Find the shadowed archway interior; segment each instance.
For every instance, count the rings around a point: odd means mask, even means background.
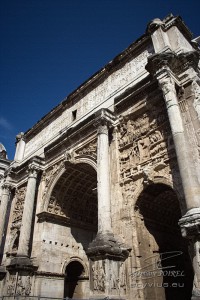
[[[82,295],[84,291],[82,291],[83,287],[81,283],[81,279],[83,278],[85,271],[83,266],[80,262],[76,261],[72,261],[67,265],[65,275],[65,284],[64,297],[68,297],[72,299],[82,299]]]
[[[144,293],[145,299],[152,300],[176,300],[178,299],[187,300],[191,299],[191,295],[193,278],[193,272],[188,250],[188,245],[186,240],[182,238],[178,222],[181,217],[181,213],[178,199],[176,194],[172,188],[163,184],[152,184],[145,188],[139,197],[135,207],[136,218],[137,222],[139,249],[139,263],[142,270],[147,272],[146,275],[142,276],[142,284],[147,283]]]
[[[47,210],[51,213],[64,217],[68,221],[70,225],[72,225],[83,228],[90,228],[96,231],[97,229],[98,218],[97,217],[97,177],[96,172],[90,165],[86,164],[79,164],[75,165],[69,164],[66,168],[66,170],[62,176],[58,180],[52,192],[49,202]]]

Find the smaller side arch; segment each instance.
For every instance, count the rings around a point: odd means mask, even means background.
[[[70,257],[70,258],[65,260],[63,264],[61,269],[61,273],[65,275],[66,269],[68,265],[72,262],[76,261],[80,263],[83,267],[84,271],[84,274],[82,274],[86,277],[89,277],[89,269],[85,262],[79,257],[75,256],[74,257]]]
[[[68,297],[73,299],[83,299],[88,297],[89,293],[89,277],[85,277],[85,272],[86,270],[85,265],[81,259],[77,257],[71,257],[68,262],[65,263],[65,269],[64,267],[65,272],[64,291],[64,298]]]

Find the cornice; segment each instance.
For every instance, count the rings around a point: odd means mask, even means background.
[[[95,88],[108,77],[116,70],[124,65],[128,61],[136,55],[137,55],[142,48],[149,43],[151,43],[151,38],[148,34],[144,34],[138,39],[134,42],[107,64],[79,86],[76,90],[71,93],[59,104],[48,113],[41,119],[31,128],[25,132],[24,136],[28,142],[32,136],[34,136],[47,125],[50,121],[54,119],[65,110],[72,106],[84,96],[88,93]]]
[[[175,74],[173,75],[178,75],[178,76],[188,68],[191,67],[196,71],[197,71],[200,57],[200,53],[198,51],[194,50],[195,51],[189,51],[184,53],[176,54],[176,53],[172,51],[154,54],[148,57],[148,62],[145,68],[148,72],[154,76],[164,71],[168,71],[167,72],[171,71]]]
[[[97,130],[96,126],[99,122],[103,122],[103,120],[108,123],[109,127],[110,126],[114,125],[115,119],[116,119],[113,113],[107,109],[100,109],[100,110],[90,116],[86,119],[79,123],[75,126],[71,127],[67,130],[59,137],[53,142],[46,147],[45,147],[44,151],[45,155],[45,159],[48,160],[50,159],[52,155],[58,151],[61,153],[61,152],[65,151],[71,147],[72,144],[74,148],[75,147],[77,142],[80,143],[93,134],[95,135]]]

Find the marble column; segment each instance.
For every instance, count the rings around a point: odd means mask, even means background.
[[[182,53],[178,55],[173,52],[155,54],[149,57],[146,69],[155,76],[163,93],[168,115],[175,147],[179,169],[181,179],[184,192],[185,200],[187,211],[185,215],[183,215],[179,221],[179,225],[181,229],[182,236],[190,240],[190,253],[192,261],[194,273],[194,280],[192,300],[200,299],[200,240],[200,187],[197,168],[196,169],[194,158],[191,150],[191,146],[186,135],[181,113],[178,102],[178,99],[175,86],[175,78],[181,78],[180,73],[177,77],[173,72],[182,71],[186,77],[189,69],[189,65],[193,62],[192,56],[196,61],[196,66],[198,66],[199,55],[192,52]]]
[[[104,124],[100,124],[97,130],[97,134],[98,138],[97,143],[97,179],[98,183],[97,187],[98,195],[98,232],[111,232],[111,215],[110,217],[111,212],[110,205],[111,205],[110,192],[110,183],[109,152],[108,129],[108,127],[106,123]]]
[[[16,150],[14,160],[17,161],[21,161],[23,159],[25,150],[25,147],[26,143],[25,145],[24,133],[23,132],[19,133],[16,137]]]
[[[119,296],[119,291],[111,285],[111,280],[118,280],[120,269],[123,263],[128,256],[131,249],[118,237],[114,235],[111,224],[111,194],[110,171],[109,139],[109,126],[113,125],[115,119],[112,113],[106,109],[102,109],[98,114],[95,124],[97,127],[97,173],[98,211],[98,231],[96,237],[89,245],[87,252],[89,259],[90,266],[91,290],[91,295],[90,299],[104,298],[108,296],[113,299],[124,299]],[[99,275],[98,283],[96,279]]]
[[[168,115],[172,133],[174,143],[176,152],[179,169],[183,187],[185,198],[187,210],[199,207],[200,205],[200,197],[199,199],[200,191],[200,186],[198,180],[194,163],[189,155],[188,149],[189,145],[186,139],[184,132],[184,128],[181,114],[178,103],[177,95],[175,87],[175,83],[171,76],[167,72],[158,77],[158,81],[160,86],[162,90],[166,105]]]
[[[23,215],[22,218],[22,222],[19,241],[19,245],[17,253],[18,258],[19,257],[28,257],[29,255],[29,247],[31,234],[32,226],[33,214],[36,189],[37,178],[39,170],[35,165],[30,165],[29,168],[29,175],[28,179],[27,188],[24,205]]]
[[[1,188],[2,188],[1,202],[0,209],[0,245],[2,248],[2,244],[4,235],[5,226],[6,222],[6,217],[9,203],[11,191],[12,186],[9,184],[8,183],[4,183]]]

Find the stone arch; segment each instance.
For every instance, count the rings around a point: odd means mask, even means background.
[[[81,265],[82,263],[82,265],[84,269],[84,276],[88,277],[89,275],[89,270],[87,265],[81,258],[77,256],[73,256],[66,260],[65,261],[62,267],[62,274],[65,274],[67,266],[72,262],[75,261],[79,262]]]
[[[56,176],[54,182],[49,189],[45,207],[45,211],[53,214],[62,216],[68,218],[69,222],[72,224],[76,219],[80,221],[80,224],[85,222],[91,225],[94,220],[96,222],[95,226],[97,226],[97,197],[96,193],[97,185],[97,174],[95,169],[91,165],[84,163],[76,163],[78,164],[67,163],[66,167],[59,172]],[[91,219],[89,214],[96,214],[95,218]]]
[[[178,222],[181,217],[180,203],[177,194],[169,180],[157,179],[154,178],[154,182],[146,186],[141,192],[134,206],[138,244],[137,248],[139,269],[148,273],[154,272],[153,276],[143,276],[142,283],[147,283],[147,288],[143,289],[144,299],[153,300],[174,300],[176,299],[189,300],[191,295],[193,276],[192,266],[189,258],[187,241],[182,238]],[[172,285],[175,284],[176,288]]]
[[[50,197],[54,188],[58,181],[64,173],[65,173],[68,166],[83,164],[89,165],[90,166],[96,171],[97,171],[97,167],[96,160],[95,162],[92,158],[85,155],[80,157],[78,156],[74,157],[73,160],[65,161],[66,162],[62,161],[59,163],[61,164],[58,169],[59,170],[55,173],[56,174],[51,176],[48,186],[44,188],[43,195],[43,199],[42,208],[45,212],[46,211],[49,203]],[[53,164],[55,165],[51,168],[53,169],[56,164]],[[44,175],[44,181],[46,177]]]
[[[183,196],[181,194],[179,190],[179,186],[175,185],[177,184],[173,182],[168,178],[163,176],[161,177],[157,177],[155,176],[151,181],[149,184],[145,185],[141,182],[138,186],[137,190],[135,192],[134,197],[135,201],[134,202],[134,207],[139,197],[143,191],[148,185],[153,184],[163,184],[170,187],[172,189],[173,189],[177,196],[181,210],[182,211],[185,213],[183,208],[182,207]]]
[[[64,294],[64,298],[68,297],[71,299],[82,299],[88,296],[89,294],[89,277],[85,276],[86,270],[82,260],[76,257],[70,259],[68,263],[66,263],[65,270]]]

